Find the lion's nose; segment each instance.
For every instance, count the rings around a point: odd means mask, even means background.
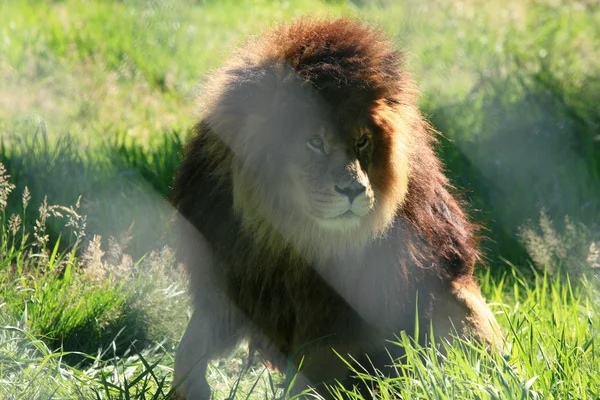
[[[345,186],[341,186],[335,185],[335,190],[339,193],[345,195],[349,198],[351,204],[355,198],[366,190],[365,186],[356,180],[354,180],[350,182],[350,184]]]

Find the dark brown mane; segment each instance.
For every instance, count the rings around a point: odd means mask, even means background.
[[[415,177],[410,181],[407,198],[401,213],[412,225],[416,231],[420,232],[429,241],[425,249],[421,249],[421,257],[428,259],[437,256],[442,256],[447,265],[439,266],[452,278],[466,277],[471,278],[475,264],[480,258],[478,248],[478,239],[476,235],[477,226],[469,221],[460,206],[459,200],[448,191],[452,189],[442,171],[442,165],[429,148],[423,150],[419,157],[415,162]],[[433,200],[424,208],[423,199],[429,199]]]
[[[479,259],[477,238],[475,232],[477,226],[469,222],[456,197],[450,193],[452,188],[443,172],[442,164],[432,149],[437,143],[436,131],[425,121],[417,107],[417,91],[411,76],[403,68],[403,56],[385,36],[382,31],[346,18],[342,18],[332,21],[302,20],[290,26],[284,26],[271,33],[263,43],[267,43],[255,57],[265,63],[284,60],[303,79],[316,88],[340,121],[354,121],[357,115],[364,111],[364,104],[373,104],[373,113],[382,112],[374,106],[377,101],[382,101],[409,121],[413,140],[412,175],[406,200],[400,213],[427,240],[429,247],[415,246],[415,258],[433,260],[441,255],[448,264],[439,266],[453,278],[472,274],[475,262]],[[385,140],[396,140],[392,136]]]
[[[283,27],[273,33],[273,37],[277,38],[272,47],[266,51],[266,58],[283,59],[304,79],[311,82],[325,98],[334,97],[338,100],[345,95],[361,93],[366,97],[359,100],[388,99],[392,101],[398,100],[403,90],[404,82],[401,66],[401,54],[387,41],[382,32],[343,18],[333,21],[312,22],[303,20],[291,27]]]

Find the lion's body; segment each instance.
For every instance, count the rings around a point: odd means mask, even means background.
[[[473,226],[467,220],[457,200],[449,192],[449,184],[433,151],[434,133],[418,112],[412,81],[400,68],[399,54],[375,31],[349,20],[299,22],[258,40],[214,77],[203,102],[203,115],[176,177],[172,200],[187,222],[183,224],[183,255],[189,271],[196,312],[181,343],[176,362],[176,382],[193,370],[177,391],[188,399],[203,398],[211,394],[204,377],[207,360],[248,338],[281,370],[291,361],[296,368],[302,360],[302,381],[307,385],[345,377],[348,371],[332,350],[364,362],[366,354],[382,370],[389,362],[385,343],[403,330],[414,334],[416,312],[421,326],[419,340],[426,341],[430,322],[439,336],[449,336],[453,330],[489,343],[495,340],[494,321],[471,275],[478,255]],[[299,132],[326,130],[307,150],[295,142]],[[363,191],[348,201],[343,179]],[[331,172],[336,156],[345,172],[341,175]],[[396,354],[401,349],[387,346],[387,351]],[[349,132],[367,139],[348,138]],[[347,212],[337,217],[339,207]]]

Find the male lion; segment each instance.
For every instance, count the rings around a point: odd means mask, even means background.
[[[496,323],[471,274],[478,255],[475,231],[453,194],[433,149],[435,132],[418,111],[415,85],[402,67],[402,57],[379,31],[349,19],[323,20],[303,19],[257,38],[211,77],[201,103],[202,116],[196,127],[175,180],[171,199],[184,219],[182,254],[189,270],[195,310],[176,355],[174,384],[179,397],[192,400],[209,398],[211,393],[205,377],[207,361],[233,348],[241,339],[246,339],[282,371],[287,363],[301,369],[295,390],[311,385],[327,397],[326,383],[335,380],[352,385],[346,366],[335,353],[390,373],[390,356],[398,356],[402,349],[388,342],[403,330],[413,335],[417,318],[421,327],[418,339],[426,343],[430,324],[437,337],[449,337],[455,332],[490,344],[498,340]]]

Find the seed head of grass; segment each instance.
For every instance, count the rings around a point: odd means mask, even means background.
[[[2,212],[6,209],[8,197],[11,192],[15,189],[15,185],[9,181],[10,175],[8,175],[6,169],[2,163],[0,163],[0,212]]]
[[[560,232],[543,209],[540,214],[539,226],[530,222],[519,229],[519,236],[536,268],[547,273],[552,277],[561,272],[575,276],[591,272],[600,266],[600,258],[597,244],[594,240],[594,234],[584,225],[573,221],[567,215],[564,220],[563,228]]]

